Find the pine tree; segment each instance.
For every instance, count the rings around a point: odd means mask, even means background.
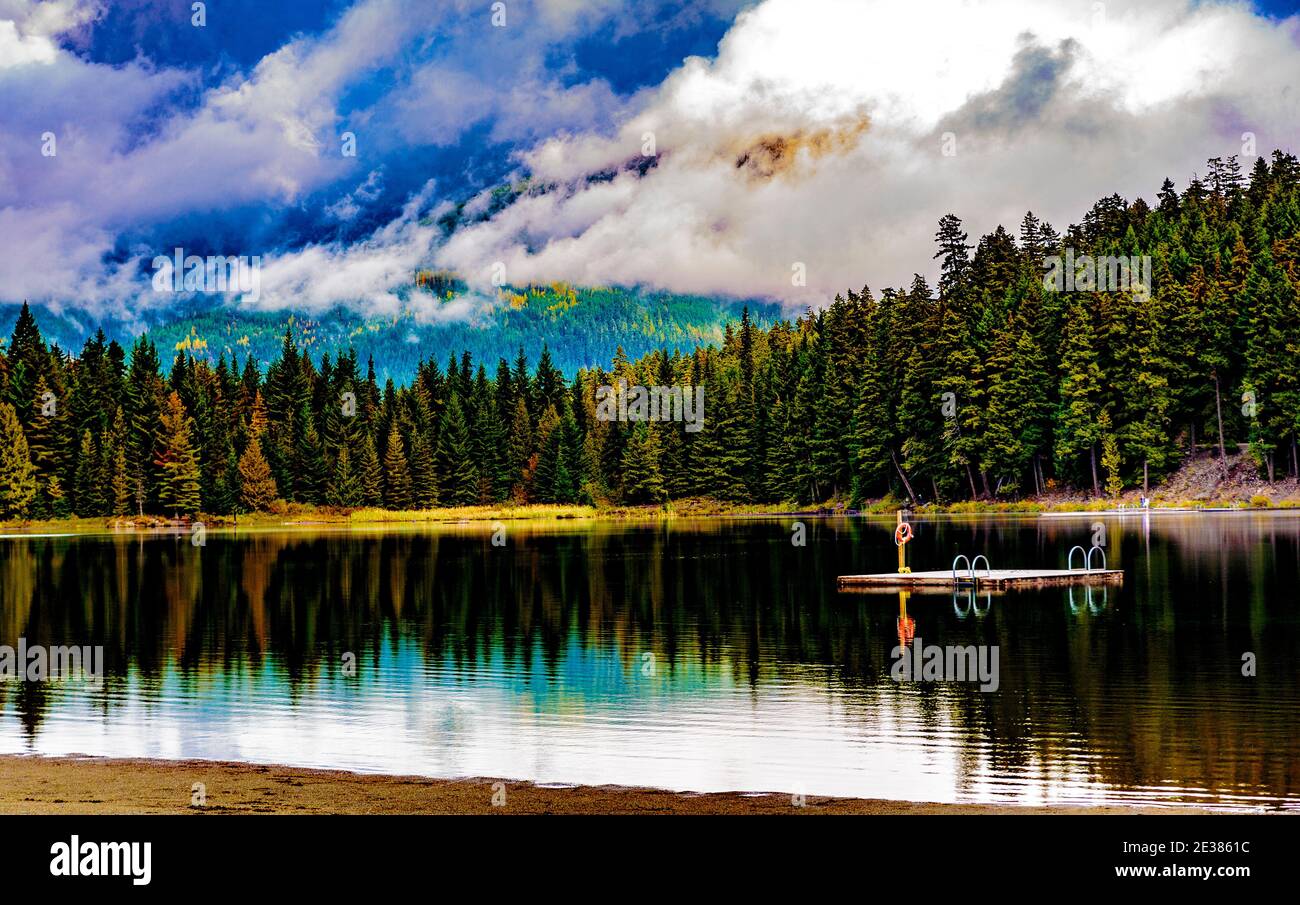
[[[472,427],[470,432],[471,458],[478,466],[478,503],[486,505],[503,500],[510,494],[512,482],[506,459],[506,429],[500,414],[500,393],[494,391],[486,375],[486,370],[481,366],[475,381]],[[498,368],[498,374],[509,381],[509,368]],[[504,411],[513,411],[513,405]]]
[[[29,412],[24,426],[32,463],[36,467],[38,490],[37,498],[33,505],[34,514],[41,517],[58,517],[54,499],[63,499],[59,476],[62,470],[63,417],[66,413],[60,411],[56,394],[51,389],[44,374],[36,378],[32,399],[24,408]],[[65,503],[60,503],[58,508],[63,508]]]
[[[538,502],[555,502],[555,485],[556,473],[560,463],[562,443],[562,436],[559,430],[560,420],[558,413],[553,405],[548,405],[539,421],[537,433],[539,451],[537,457],[537,463],[533,476],[533,490],[532,499]]]
[[[390,510],[403,510],[411,507],[411,495],[412,485],[410,471],[401,435],[394,425],[390,424],[383,465],[384,482],[383,493],[383,505]]]
[[[1106,475],[1106,492],[1111,496],[1117,496],[1122,489],[1122,480],[1120,472],[1121,458],[1118,441],[1113,431],[1109,412],[1103,411],[1099,417],[1098,430],[1101,437],[1101,445],[1102,449],[1101,462]]]
[[[510,494],[526,499],[526,483],[529,464],[533,449],[533,441],[530,415],[525,399],[521,395],[516,401],[506,443],[505,466],[509,475]]]
[[[1055,453],[1059,469],[1077,474],[1081,473],[1090,479],[1094,495],[1099,495],[1101,490],[1097,458],[1097,444],[1101,437],[1098,424],[1101,412],[1102,374],[1098,359],[1098,345],[1095,327],[1085,299],[1081,293],[1070,306],[1065,343],[1061,359],[1060,407],[1057,416]],[[1086,457],[1085,471],[1080,472],[1080,457]]]
[[[972,498],[990,492],[987,476],[982,474],[978,487],[974,471],[982,446],[984,400],[980,350],[976,343],[980,319],[969,277],[974,271],[977,280],[982,267],[973,267],[968,257],[967,235],[961,229],[961,221],[951,214],[941,220],[936,240],[940,247],[934,258],[942,258],[938,326],[931,366],[932,404],[938,407],[943,417],[942,446],[946,465],[967,480]],[[977,260],[983,266],[984,262],[977,254]],[[987,247],[982,241],[980,251]]]
[[[112,507],[111,515],[122,516],[129,515],[132,509],[133,497],[132,487],[126,457],[126,451],[124,446],[120,444],[113,450],[111,479]]]
[[[848,488],[851,470],[848,439],[853,410],[851,392],[840,364],[833,356],[827,356],[818,379],[822,393],[813,405],[813,421],[810,441],[811,465],[818,497],[835,496]],[[738,414],[741,425],[746,424],[748,413],[742,409]]]
[[[31,461],[27,442],[14,407],[8,403],[0,402],[0,519],[25,518],[36,496],[37,488],[36,471]]]
[[[549,348],[544,344],[539,360],[533,385],[536,397],[533,401],[535,410],[544,412],[548,406],[553,406],[558,410],[563,401],[565,394],[564,378],[560,371],[554,367]]]
[[[556,503],[575,503],[579,501],[584,474],[582,460],[582,441],[580,429],[572,410],[566,408],[565,415],[557,432],[559,436],[559,453],[551,495]]]
[[[279,495],[269,464],[263,454],[258,437],[253,437],[248,443],[239,461],[240,487],[239,498],[243,511],[256,512],[268,510]]]
[[[868,345],[849,432],[849,451],[852,468],[852,502],[858,506],[875,491],[888,485],[892,479],[894,438],[893,433],[894,420],[889,397],[889,377],[878,317],[879,307],[873,304],[869,307],[867,316],[873,335]]]
[[[100,453],[88,428],[82,432],[78,461],[76,468],[76,484],[73,510],[81,517],[90,517],[104,514],[103,486],[100,482]]]
[[[56,519],[66,518],[73,514],[61,481],[57,475],[50,475],[41,491],[45,501],[44,514]]]
[[[295,465],[295,500],[317,503],[324,501],[327,469],[324,454],[324,447],[315,426],[309,403],[303,401],[295,417],[295,446],[293,458]]]
[[[412,483],[412,505],[418,509],[431,509],[439,505],[439,491],[436,465],[432,449],[423,432],[417,429],[412,433],[409,458]]]
[[[218,513],[232,513],[238,511],[240,477],[238,470],[239,457],[232,443],[226,443],[215,453],[218,457],[214,463],[213,470],[215,474],[210,498],[205,496],[205,508]]]
[[[633,428],[623,456],[622,469],[624,500],[629,503],[657,503],[665,499],[663,480],[659,462],[659,445],[652,426],[645,422],[639,422]]]
[[[471,456],[468,429],[458,394],[453,392],[444,411],[439,431],[438,464],[442,476],[441,499],[444,505],[455,506],[474,505],[478,500],[478,473]]]
[[[940,491],[947,493],[953,483],[951,471],[941,467],[943,456],[939,440],[943,430],[941,418],[942,408],[936,405],[929,380],[929,373],[919,348],[913,348],[904,368],[898,413],[899,428],[898,433],[903,439],[900,452],[902,473],[910,475],[912,481],[927,481],[934,493],[931,502],[940,503]]]
[[[1154,296],[1129,292],[1120,295],[1115,306],[1117,330],[1112,334],[1113,362],[1110,370],[1118,403],[1114,433],[1117,450],[1129,466],[1135,482],[1140,481],[1146,493],[1151,475],[1162,476],[1177,454],[1169,431],[1175,399],[1169,383],[1175,367],[1168,353],[1167,331],[1170,319],[1167,307],[1169,294],[1163,286]]]
[[[9,342],[7,353],[8,377],[5,399],[14,409],[24,430],[30,429],[37,410],[32,407],[32,399],[42,400],[42,395],[37,392],[37,382],[43,378],[48,381],[50,369],[50,355],[28,304],[24,301]]]
[[[367,432],[361,440],[358,464],[361,504],[370,507],[378,507],[384,505],[383,494],[383,471],[373,441]]]
[[[125,410],[128,423],[127,457],[128,465],[132,470],[132,482],[136,489],[138,508],[151,507],[158,501],[159,470],[153,465],[156,459],[155,443],[165,386],[160,375],[160,365],[156,349],[145,336],[137,340],[132,349],[126,389]]]
[[[199,460],[193,442],[193,424],[176,391],[172,391],[166,399],[162,412],[156,441],[157,455],[155,465],[160,469],[159,502],[164,509],[186,514],[198,512],[201,507]]]
[[[1022,442],[1023,425],[1027,419],[1025,392],[1030,390],[1018,360],[1020,335],[1010,323],[1007,328],[999,332],[995,340],[989,362],[990,382],[987,416],[988,427],[984,433],[981,466],[995,477],[998,489],[1015,490],[1028,464],[1029,451]]]
[[[962,229],[962,221],[953,214],[946,214],[939,222],[939,228],[935,238],[939,248],[933,259],[941,259],[941,275],[939,289],[941,297],[951,299],[960,291],[970,266],[968,236]]]
[[[1014,492],[1024,487],[1025,472],[1029,471],[1029,485],[1037,494],[1045,490],[1037,454],[1045,448],[1050,428],[1051,406],[1048,397],[1049,370],[1047,361],[1034,336],[1023,310],[1012,317],[1008,329],[998,335],[990,361],[991,376],[986,419],[984,469],[997,477],[1000,490]]]
[[[1277,451],[1290,442],[1296,430],[1296,421],[1291,412],[1294,407],[1294,361],[1287,348],[1289,335],[1293,335],[1294,290],[1277,266],[1268,250],[1262,250],[1250,268],[1242,301],[1246,317],[1245,379],[1244,392],[1251,394],[1247,405],[1250,411],[1250,446],[1252,453],[1265,472],[1270,483],[1275,480]]]
[[[326,500],[328,505],[343,508],[359,506],[362,500],[361,481],[351,466],[348,446],[344,445],[339,448],[331,478],[327,485]]]

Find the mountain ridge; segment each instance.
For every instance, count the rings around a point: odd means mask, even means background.
[[[407,383],[422,360],[443,362],[468,350],[476,361],[512,360],[521,347],[530,360],[536,360],[544,346],[565,375],[607,362],[620,346],[631,359],[660,348],[687,350],[722,341],[727,323],[739,321],[746,306],[757,324],[771,324],[782,317],[779,304],[761,299],[735,299],[613,287],[573,287],[559,283],[546,286],[504,287],[495,299],[484,299],[472,314],[441,317],[428,303],[448,305],[472,297],[437,282],[437,288],[408,303],[394,315],[366,315],[341,305],[319,313],[289,308],[266,311],[248,310],[191,299],[165,310],[143,313],[136,319],[96,315],[74,307],[30,306],[48,340],[74,356],[97,330],[128,348],[139,335],[150,336],[166,366],[182,351],[197,359],[245,359],[250,353],[263,365],[277,358],[286,330],[292,330],[301,348],[316,358],[356,348],[362,362],[373,354],[378,379]],[[4,346],[21,309],[21,304],[0,303],[0,349]]]

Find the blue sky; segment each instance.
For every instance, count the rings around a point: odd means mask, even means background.
[[[297,39],[313,40],[327,33],[353,4],[351,0],[269,3],[259,0],[224,0],[210,4],[205,27],[189,27],[193,13],[188,2],[155,3],[148,0],[117,0],[84,29],[63,37],[63,46],[94,62],[118,67],[147,59],[152,66],[183,69],[195,74],[195,88],[172,97],[177,106],[153,111],[160,119],[202,102],[202,93],[231,79],[246,78],[263,58]],[[513,169],[510,157],[517,136],[497,137],[483,125],[447,139],[384,141],[382,191],[359,217],[342,224],[325,210],[337,185],[322,186],[321,194],[269,218],[266,204],[231,211],[226,222],[213,222],[211,211],[202,212],[188,245],[221,244],[257,228],[270,240],[288,244],[327,237],[364,235],[395,214],[404,200],[432,177],[448,197],[496,184]],[[561,87],[571,88],[596,80],[607,83],[613,94],[626,96],[657,84],[689,54],[713,55],[740,2],[703,5],[667,0],[639,5],[636,15],[596,15],[555,40],[527,47]],[[512,50],[492,59],[494,46],[443,38],[433,29],[413,36],[411,44],[387,64],[361,74],[340,96],[337,111],[344,118],[364,114],[397,88],[403,78],[423,62],[441,56],[485,57],[487,71],[503,74]],[[512,13],[529,19],[537,14],[530,3],[508,4],[506,28]],[[490,20],[490,2],[467,7],[466,19]],[[410,15],[431,9],[443,4],[411,4]],[[189,217],[176,224],[182,234],[191,227]],[[214,226],[219,232],[205,244],[203,239]],[[553,126],[563,128],[567,121],[560,117]],[[505,89],[508,78],[496,83]]]
[[[499,270],[512,283],[557,279],[775,298],[813,305],[849,285],[903,283],[928,264],[933,222],[952,209],[977,233],[1033,208],[1063,226],[1104,193],[1152,194],[1165,174],[1184,184],[1207,157],[1272,148],[1295,150],[1300,49],[1296,3],[1132,2],[941,0],[931,4],[850,0],[507,0],[500,9],[476,0],[330,0],[309,3],[212,0],[197,25],[191,3],[178,0],[0,0],[0,299],[117,309],[167,304],[147,291],[151,260],[180,246],[189,253],[260,255],[266,276],[261,297],[228,303],[322,308],[337,303],[390,311],[415,267],[449,266],[478,286]],[[504,208],[481,193],[527,177],[532,189]],[[436,224],[467,201],[470,207],[451,236]],[[356,136],[356,156],[342,152],[347,133]],[[938,152],[949,133],[959,151]]]

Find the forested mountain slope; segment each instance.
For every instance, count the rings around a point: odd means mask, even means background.
[[[421,343],[386,342],[373,346],[373,370],[360,342],[322,341],[315,325],[297,322],[280,336],[276,354],[241,352],[234,331],[203,330],[204,349],[151,335],[123,344],[99,334],[84,343],[75,357],[49,344],[33,313],[24,309],[0,361],[0,518],[261,509],[277,499],[342,507],[416,508],[506,501],[643,503],[694,495],[735,502],[861,500],[892,494],[919,502],[1016,497],[1070,485],[1097,496],[1157,483],[1195,449],[1246,446],[1261,477],[1296,475],[1300,411],[1300,170],[1295,157],[1277,151],[1242,174],[1235,159],[1216,160],[1180,194],[1167,179],[1153,203],[1108,196],[1062,233],[1027,213],[1016,235],[1001,227],[971,244],[954,214],[938,221],[938,286],[916,276],[910,286],[848,291],[823,311],[766,325],[745,310],[714,339],[647,314],[641,345],[566,375],[556,360],[585,364],[594,333],[542,332],[551,348],[536,355],[503,355],[530,322],[582,310],[625,311],[602,291],[550,291],[502,309],[503,330],[520,329],[487,353],[433,354]],[[619,383],[704,388],[703,426],[600,414],[599,389]],[[1100,259],[1122,257],[1134,264],[1122,286],[1097,286]],[[1071,262],[1070,277],[1058,285],[1046,278],[1054,258]]]

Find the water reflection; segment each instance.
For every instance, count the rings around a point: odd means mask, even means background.
[[[0,643],[103,644],[108,674],[102,691],[65,683],[0,682],[0,751],[213,758],[445,776],[498,776],[550,782],[617,783],[703,790],[742,789],[947,801],[1208,803],[1218,806],[1288,807],[1300,804],[1299,519],[1278,514],[1108,519],[1109,563],[1127,571],[1124,586],[980,594],[839,594],[837,574],[896,568],[890,521],[809,519],[807,546],[793,547],[788,522],[764,520],[514,527],[506,547],[493,547],[487,526],[377,531],[218,533],[199,549],[184,538],[125,535],[0,539]],[[1093,520],[1004,519],[921,521],[908,553],[915,567],[946,567],[956,553],[984,552],[997,567],[1064,567],[1068,547],[1088,540]],[[920,639],[929,644],[999,644],[1000,690],[983,695],[974,684],[893,682],[891,649]],[[1258,676],[1240,675],[1246,651],[1257,656]]]

